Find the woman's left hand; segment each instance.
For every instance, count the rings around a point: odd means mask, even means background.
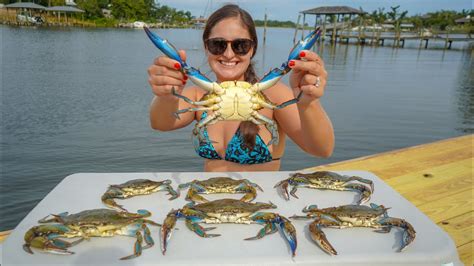
[[[307,50],[300,51],[300,60],[292,60],[288,63],[292,70],[289,80],[290,81],[290,85],[293,90],[295,97],[302,91],[302,95],[298,104],[301,105],[306,105],[323,96],[325,87],[327,82],[327,72],[324,66],[324,61],[314,52]]]

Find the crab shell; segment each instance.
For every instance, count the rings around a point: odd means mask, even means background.
[[[252,84],[242,81],[227,81],[219,84],[219,86],[222,90],[217,89],[215,93],[205,95],[202,100],[214,99],[215,104],[208,105],[217,111],[218,120],[248,121],[255,117],[255,112],[264,108],[260,103],[263,102],[269,102],[269,100],[260,92],[255,91],[251,89]]]

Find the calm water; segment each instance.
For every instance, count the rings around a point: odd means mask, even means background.
[[[158,52],[141,30],[79,29],[47,29],[0,27],[2,48],[1,59],[2,70],[1,105],[1,167],[0,230],[11,229],[51,190],[67,175],[80,172],[149,172],[172,171],[202,171],[203,161],[194,152],[190,138],[190,127],[170,133],[159,133],[149,128],[148,109],[152,94],[147,82],[146,69]],[[323,103],[333,122],[336,136],[336,149],[331,159],[312,158],[290,142],[282,162],[282,170],[292,170],[334,162],[472,133],[474,124],[473,55],[471,51],[466,51],[467,43],[453,43],[453,50],[417,50],[419,42],[413,42],[402,49],[362,47],[352,45],[324,46],[319,52],[325,60],[330,79]],[[260,46],[256,58],[256,65],[260,76],[271,68],[280,65],[292,47],[293,29],[268,29],[267,46]],[[161,30],[162,34],[178,47],[187,50],[190,64],[208,73],[200,40],[201,30]]]

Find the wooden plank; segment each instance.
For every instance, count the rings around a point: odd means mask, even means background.
[[[469,158],[472,158],[472,149],[467,148],[472,146],[474,135],[468,135],[450,139],[406,148],[394,151],[377,154],[340,162],[309,168],[305,170],[319,170],[323,169],[330,170],[366,170],[372,172],[383,179],[395,178],[400,175],[407,174],[414,171],[419,171],[441,164]]]
[[[458,251],[460,259],[463,263],[465,266],[474,265],[473,254],[474,252],[473,247],[474,249],[473,243],[472,241],[470,242],[459,247],[458,246]]]
[[[421,171],[410,173],[393,179],[387,180],[388,184],[399,192],[410,201],[417,206],[435,200],[457,193],[473,186],[473,184],[470,172],[471,159],[467,159],[462,161],[446,164]]]
[[[0,243],[2,243],[8,236],[12,231],[13,230],[7,230],[9,231],[4,231],[0,232]]]
[[[472,242],[473,238],[473,231],[474,225],[473,227],[474,222],[473,211],[471,211],[459,216],[444,220],[437,224],[441,227],[451,236],[452,236],[456,243],[456,247],[464,245],[470,242]]]
[[[465,190],[454,194],[445,198],[440,199],[430,202],[422,204],[417,206],[420,210],[428,216],[436,223],[438,223],[446,219],[446,217],[454,217],[459,216],[467,212],[465,206],[472,206],[473,202],[472,189],[468,188]]]

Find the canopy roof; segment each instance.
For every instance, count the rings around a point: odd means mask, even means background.
[[[64,12],[78,12],[82,13],[85,12],[85,11],[72,6],[55,6],[44,9],[47,11]]]
[[[362,11],[351,7],[345,6],[321,6],[323,7],[319,7],[302,11],[299,13],[307,14],[322,15],[343,14],[361,14],[366,13]]]
[[[45,9],[45,7],[41,5],[36,4],[32,2],[16,2],[18,3],[14,3],[3,6],[6,8],[17,8],[34,9],[41,9],[41,10]]]
[[[454,21],[457,23],[468,23],[472,21],[473,20],[469,17],[465,17],[467,18],[463,18],[457,19]]]

